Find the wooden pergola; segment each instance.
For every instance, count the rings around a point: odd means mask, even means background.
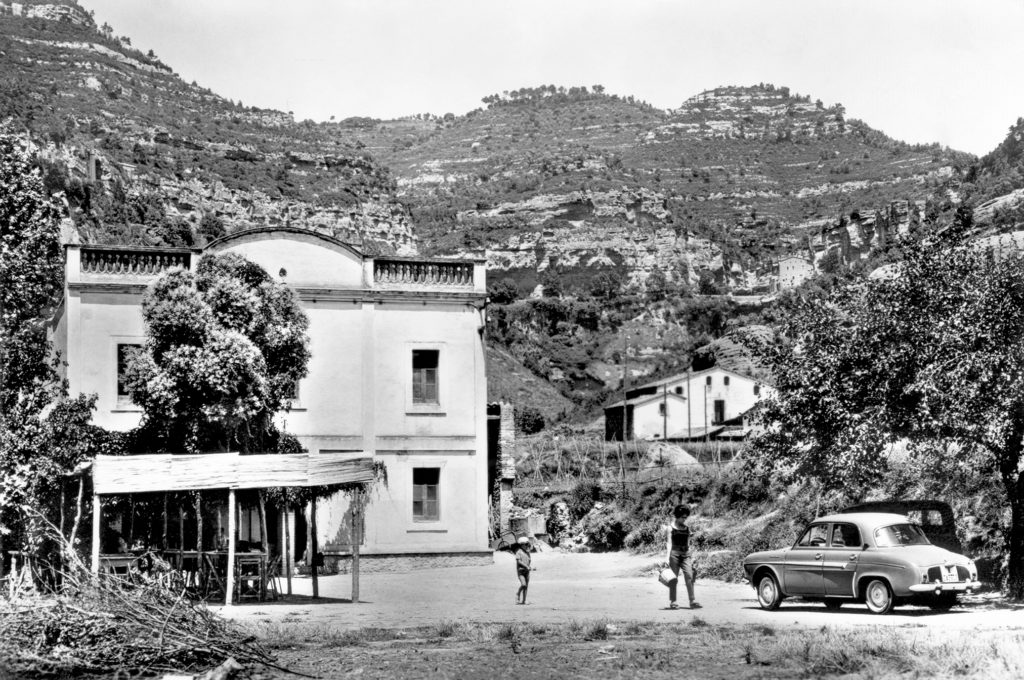
[[[375,480],[374,460],[368,454],[346,453],[241,454],[235,453],[180,454],[154,454],[123,456],[97,456],[90,464],[93,484],[93,508],[91,570],[96,575],[100,571],[102,496],[155,492],[170,492],[216,490],[228,489],[228,562],[225,604],[231,606],[234,587],[236,516],[235,494],[237,490],[282,487],[307,487],[343,484],[368,484]],[[358,540],[353,537],[353,588],[352,601],[358,601]],[[311,518],[311,528],[315,534],[315,501]],[[314,552],[310,560],[316,565],[314,536]]]

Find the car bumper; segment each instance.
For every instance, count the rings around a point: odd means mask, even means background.
[[[966,582],[942,583],[925,583],[912,585],[908,588],[912,593],[921,594],[933,593],[938,594],[946,592],[969,592],[981,588],[981,583],[977,581],[970,581]]]

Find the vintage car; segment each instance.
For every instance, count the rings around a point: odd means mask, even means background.
[[[865,512],[878,512],[904,515],[914,523],[919,524],[931,543],[955,553],[962,553],[963,547],[956,533],[954,511],[948,503],[934,499],[922,500],[910,500],[892,499],[862,503],[842,509],[840,513]]]
[[[829,515],[814,520],[791,547],[753,553],[742,561],[745,572],[756,592],[759,605],[766,610],[776,610],[784,598],[791,597],[823,601],[827,608],[837,609],[847,602],[864,602],[870,611],[879,614],[889,613],[899,603],[924,604],[938,610],[946,610],[954,605],[960,593],[969,593],[981,586],[973,560],[931,544],[919,525],[912,522],[904,515],[888,513],[850,513]]]

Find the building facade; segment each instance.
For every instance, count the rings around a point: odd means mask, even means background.
[[[797,287],[814,276],[816,272],[815,266],[809,259],[798,256],[790,256],[782,258],[778,262],[778,286],[779,290],[785,290]]]
[[[772,388],[764,383],[739,373],[718,367],[700,371],[680,374],[641,385],[629,391],[625,402],[619,401],[605,407],[606,439],[610,441],[627,439],[672,440],[701,439],[719,434],[727,425],[741,426],[742,416],[762,398],[771,394]]]
[[[121,380],[126,348],[146,341],[140,303],[148,284],[170,267],[193,268],[203,252],[236,253],[262,266],[271,276],[294,288],[309,318],[310,359],[307,377],[299,382],[291,410],[278,415],[278,426],[295,435],[309,452],[369,454],[386,466],[388,481],[375,487],[366,503],[361,551],[372,570],[373,559],[460,564],[492,559],[488,547],[488,430],[483,332],[486,285],[483,260],[430,260],[400,257],[367,257],[340,241],[308,231],[285,228],[266,228],[238,232],[208,244],[203,250],[67,245],[65,297],[50,326],[52,342],[66,362],[64,370],[72,394],[98,394],[94,423],[121,432],[139,425],[142,411],[131,403]],[[340,495],[317,506],[317,539],[325,556],[349,554],[351,515],[346,496]],[[295,545],[295,560],[302,557],[308,536],[302,513],[278,521],[271,540],[281,537],[286,521]],[[240,531],[253,533],[244,512]]]

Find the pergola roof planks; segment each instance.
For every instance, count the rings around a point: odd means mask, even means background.
[[[184,454],[154,454],[119,456],[98,456],[88,465],[75,471],[84,472],[91,468],[93,484],[92,571],[98,574],[100,565],[101,496],[137,493],[227,489],[229,494],[228,533],[228,565],[235,564],[235,491],[241,489],[324,486],[338,484],[365,484],[375,481],[374,458],[361,452],[337,453],[250,454],[226,453]],[[229,567],[225,603],[230,606],[233,593],[233,569]],[[353,573],[354,583],[358,577]]]

